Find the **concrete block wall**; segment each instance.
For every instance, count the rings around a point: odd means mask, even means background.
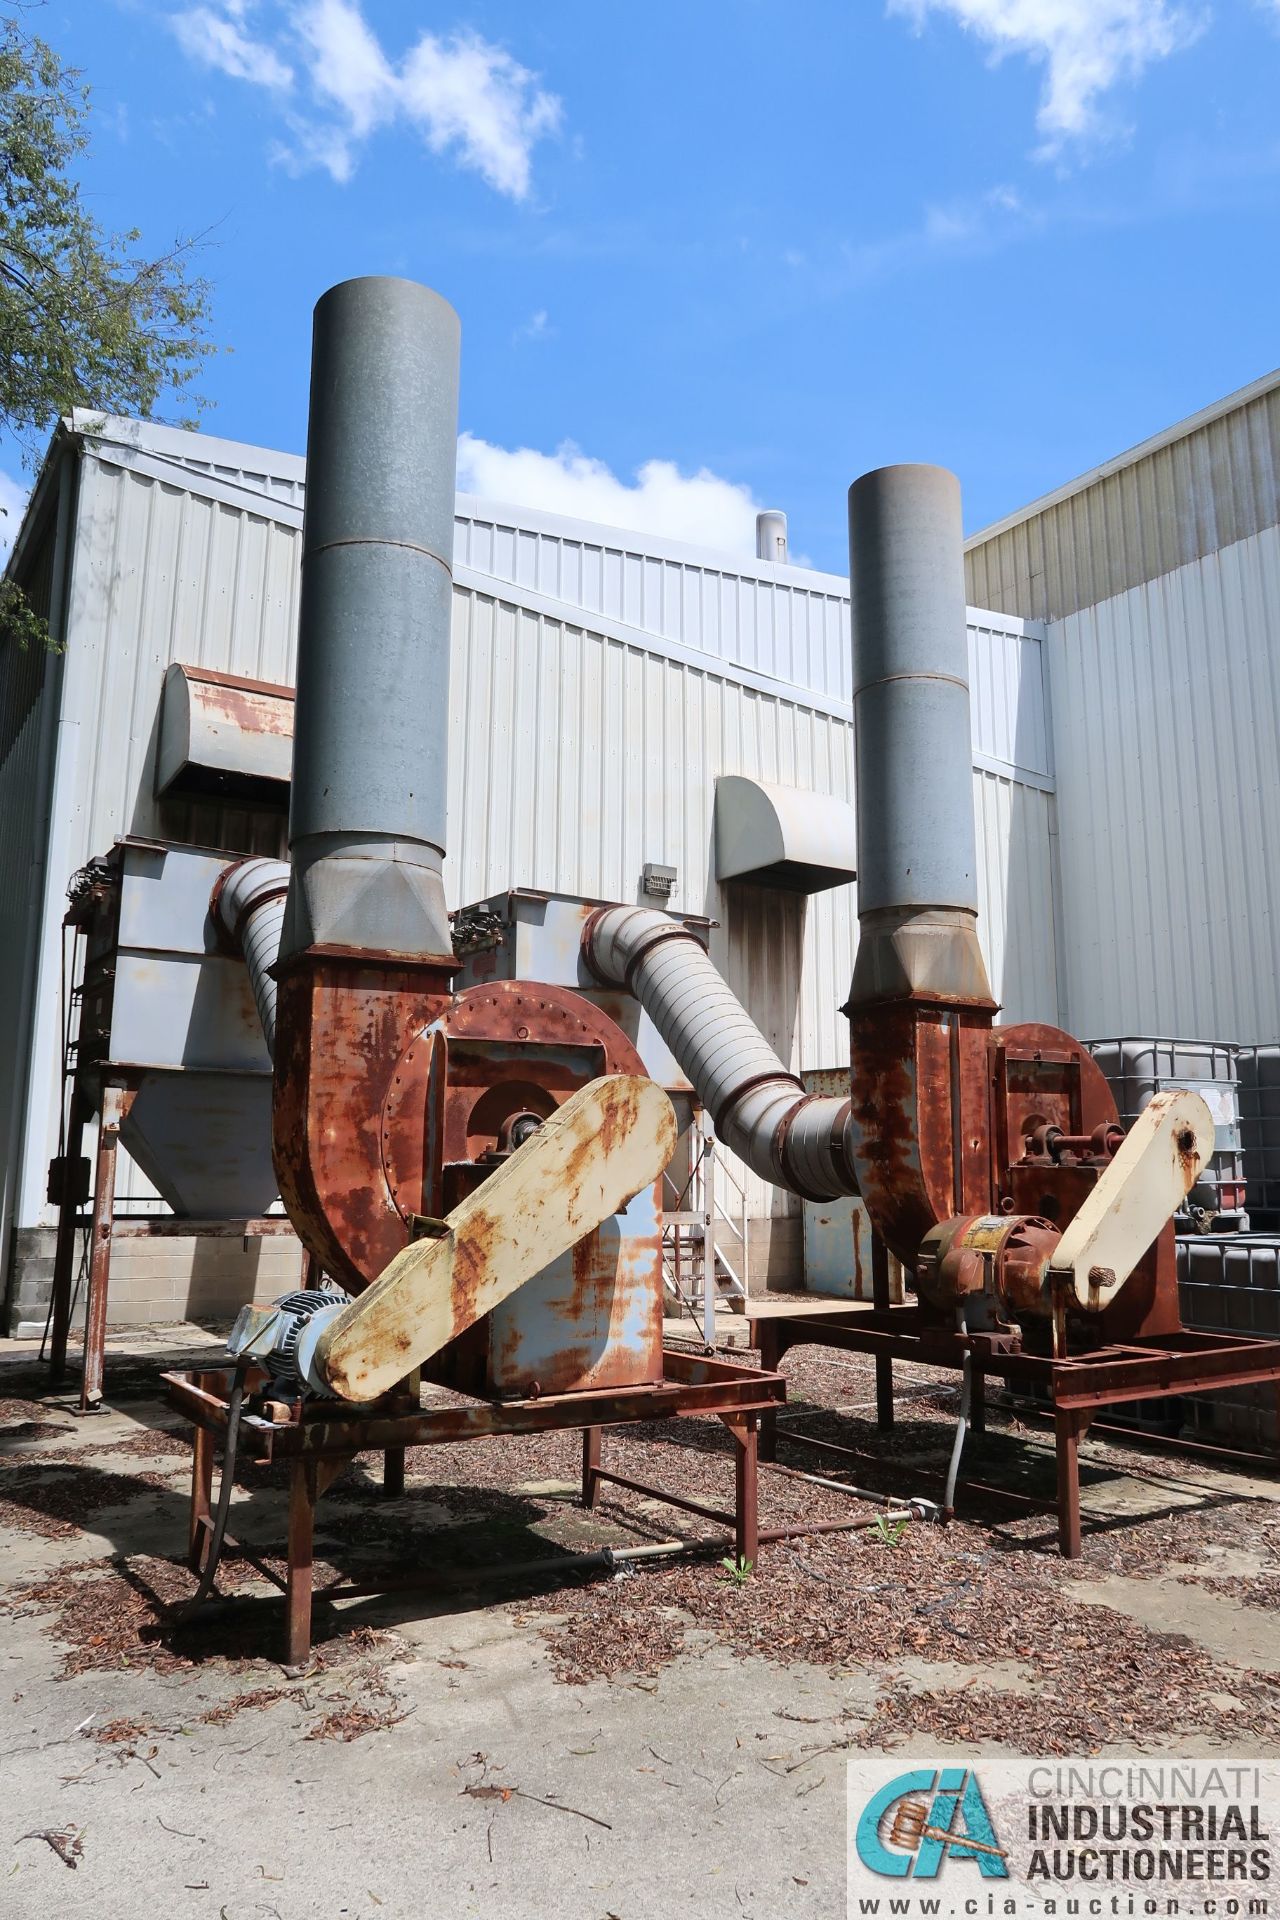
[[[108,1325],[164,1324],[196,1319],[230,1323],[241,1305],[252,1299],[270,1299],[302,1283],[302,1248],[295,1235],[250,1238],[190,1236],[125,1237],[113,1243],[108,1299]],[[43,1333],[51,1295],[55,1236],[52,1229],[29,1229],[15,1236],[15,1281],[8,1332],[21,1338]],[[85,1285],[81,1280],[74,1324],[83,1325]]]

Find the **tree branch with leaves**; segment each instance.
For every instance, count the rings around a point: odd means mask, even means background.
[[[180,240],[160,256],[143,249],[139,231],[106,232],[87,208],[78,169],[89,145],[89,90],[78,71],[64,64],[52,47],[29,31],[20,15],[0,16],[0,429],[21,444],[26,462],[32,465],[54,420],[76,407],[146,418],[163,418],[157,407],[185,400],[189,414],[205,405],[194,386],[212,344],[208,334],[211,288],[191,267],[202,238]],[[0,607],[0,626],[22,645],[30,642],[29,622],[16,629],[11,611]]]

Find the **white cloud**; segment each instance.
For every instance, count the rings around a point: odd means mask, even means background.
[[[348,0],[308,0],[293,10],[294,25],[306,49],[310,76],[318,95],[339,109],[353,138],[364,138],[380,123],[392,117],[396,109],[397,77],[357,5]]]
[[[170,25],[187,55],[229,75],[269,89],[284,91],[292,86],[293,71],[265,41],[253,38],[245,29],[246,7],[243,0],[227,0],[218,8],[200,4],[171,17]]]
[[[527,320],[514,330],[512,337],[514,343],[542,341],[552,338],[557,330],[550,325],[549,315],[547,309],[539,309],[531,313]]]
[[[1037,122],[1047,156],[1059,151],[1065,143],[1098,130],[1100,97],[1120,81],[1137,79],[1147,66],[1191,45],[1203,29],[1206,16],[1199,5],[1183,6],[1176,0],[887,0],[889,12],[907,15],[920,27],[931,10],[948,14],[990,47],[996,59],[1011,53],[1024,54],[1046,67]]]
[[[1014,188],[999,183],[979,194],[926,205],[919,220],[912,226],[878,238],[846,243],[841,247],[837,267],[838,284],[873,285],[940,259],[974,257],[996,252],[1019,237],[1043,229],[1047,217],[1040,208],[1026,204]]]
[[[617,477],[609,467],[566,441],[551,455],[529,448],[505,449],[464,431],[458,444],[458,483],[461,488],[513,506],[527,506],[643,533],[654,533],[748,557],[755,554],[755,517],[760,507],[746,486],[735,484],[705,469],[683,475],[673,462],[655,459],[642,464],[631,484]]]
[[[446,43],[428,33],[423,35],[406,59],[402,82],[404,108],[418,126],[432,151],[440,154],[457,146],[461,164],[475,169],[496,190],[518,200],[527,197],[530,184],[530,155],[536,140],[558,128],[562,108],[557,97],[535,88],[535,77],[505,52],[470,32],[458,32]]]
[[[452,157],[459,167],[478,173],[493,189],[517,201],[529,197],[534,148],[560,126],[562,106],[509,51],[466,29],[446,37],[423,31],[398,61],[388,53],[365,17],[360,0],[286,0],[274,39],[253,36],[246,25],[253,0],[214,0],[170,16],[173,29],[187,53],[204,64],[290,97],[283,124],[289,138],[276,142],[272,157],[296,173],[318,166],[342,183],[353,175],[360,146],[380,128],[397,122],[413,129],[434,155]]]
[[[0,470],[0,566],[7,560],[21,525],[30,494],[30,487]]]

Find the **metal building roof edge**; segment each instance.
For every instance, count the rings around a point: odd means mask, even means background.
[[[1280,388],[1280,368],[1277,368],[1109,459],[966,538],[964,552],[974,552],[1019,525],[1035,519],[1055,507],[1192,434]]]

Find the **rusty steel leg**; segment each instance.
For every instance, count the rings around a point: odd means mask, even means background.
[[[883,1430],[894,1426],[893,1364],[889,1355],[877,1355],[874,1361],[876,1389],[876,1407],[877,1427]],[[871,1258],[873,1306],[877,1312],[888,1310],[891,1305],[888,1258],[888,1249],[878,1233],[872,1232]]]
[[[121,1087],[104,1088],[96,1163],[80,1411],[95,1410],[102,1398],[113,1214],[119,1128],[132,1103],[132,1091]]]
[[[1057,1475],[1059,1540],[1062,1556],[1077,1559],[1082,1553],[1081,1519],[1078,1464],[1079,1415],[1073,1410],[1055,1409],[1055,1443]]]
[[[582,1464],[582,1506],[590,1511],[597,1505],[599,1489],[598,1475],[602,1461],[602,1427],[596,1426],[583,1429]]]
[[[762,1371],[776,1373],[782,1357],[782,1347],[780,1333],[775,1323],[768,1318],[755,1322],[756,1342],[760,1351]],[[758,1458],[766,1462],[773,1462],[776,1458],[777,1430],[776,1413],[771,1410],[761,1414],[758,1439]]]
[[[315,1466],[302,1459],[295,1459],[291,1471],[288,1525],[285,1664],[288,1669],[303,1670],[309,1664],[311,1648],[313,1543],[317,1483]]]
[[[213,1462],[213,1438],[209,1429],[199,1425],[193,1428],[193,1451],[188,1553],[188,1566],[198,1575],[203,1569],[209,1537],[209,1527],[212,1517],[211,1497]]]
[[[986,1428],[985,1373],[974,1365],[971,1377],[971,1399],[969,1421],[970,1434],[975,1436],[985,1434]]]
[[[757,1413],[724,1419],[736,1442],[735,1465],[735,1545],[738,1562],[755,1564],[759,1556],[758,1471],[759,1436],[761,1420]]]
[[[405,1467],[406,1449],[402,1447],[388,1447],[384,1452],[383,1495],[387,1498],[397,1498],[404,1494],[405,1488]]]

